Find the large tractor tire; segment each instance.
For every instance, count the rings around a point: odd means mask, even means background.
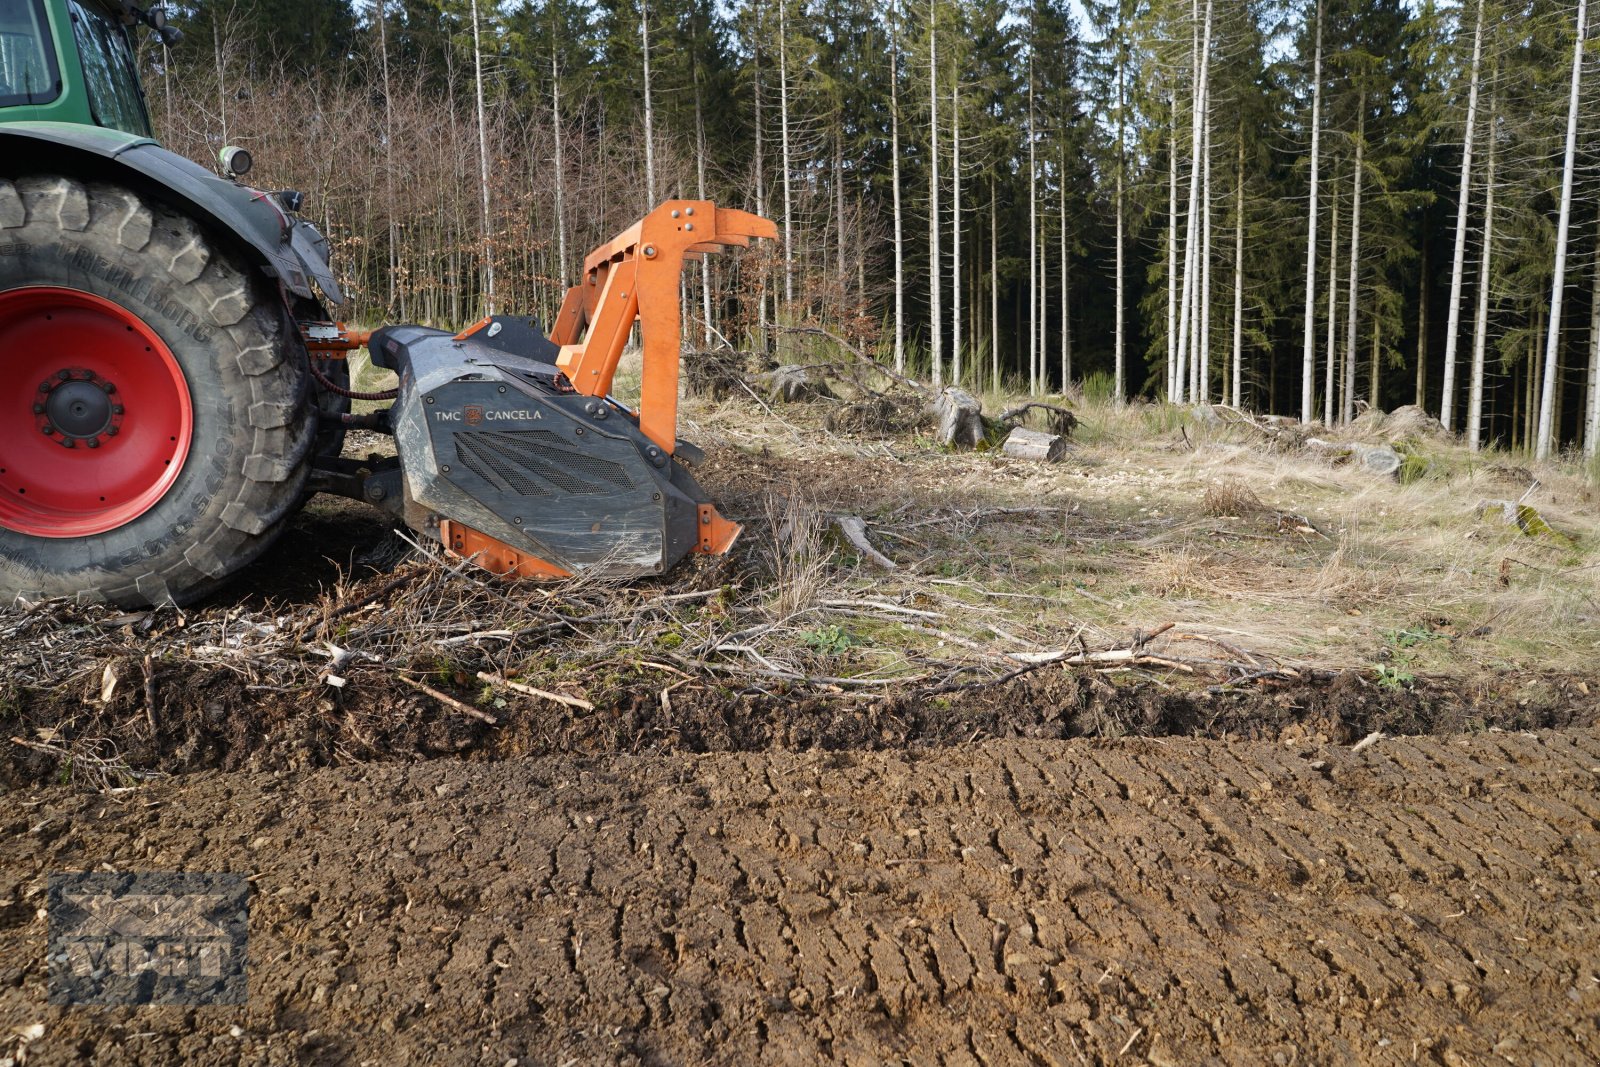
[[[267,549],[302,499],[316,427],[305,351],[279,291],[188,219],[119,186],[37,174],[0,182],[0,602],[67,596],[133,607],[194,600]]]

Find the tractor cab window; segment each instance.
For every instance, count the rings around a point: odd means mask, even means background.
[[[19,3],[7,3],[0,7],[0,107],[48,103],[59,95],[59,79],[53,51],[50,44],[41,0],[23,0]]]
[[[84,74],[89,107],[98,125],[142,136],[151,136],[151,130],[138,82],[135,59],[128,36],[120,20],[94,0],[69,0],[72,25]]]

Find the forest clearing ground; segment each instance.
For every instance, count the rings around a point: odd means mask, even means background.
[[[884,1062],[1333,1062],[1583,1061],[1596,1043],[1596,871],[1600,866],[1600,674],[1594,667],[1600,503],[1581,469],[1471,456],[1436,438],[1409,439],[1407,484],[1264,440],[1259,430],[1165,407],[1080,406],[1075,450],[1057,466],[940,449],[914,431],[873,438],[828,431],[829,403],[760,407],[748,398],[686,403],[683,431],[712,457],[699,476],[747,534],[728,559],[698,559],[658,582],[506,585],[425,553],[399,562],[376,512],[316,499],[273,552],[216,599],[179,614],[48,604],[4,615],[1,788],[13,813],[0,840],[0,1024],[46,1027],[27,1047],[33,1064],[89,1054],[132,1062],[405,1059],[421,1062]],[[76,1011],[45,1006],[40,892],[52,870],[226,869],[254,874],[252,1003],[243,1009]],[[838,532],[837,516],[855,516],[896,569],[875,568]],[[1485,498],[1528,504],[1553,533],[1478,515]],[[532,697],[493,679],[520,681],[568,701]]]

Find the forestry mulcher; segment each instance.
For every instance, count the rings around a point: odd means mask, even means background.
[[[408,324],[362,333],[334,321],[328,307],[343,302],[322,234],[298,216],[300,193],[250,188],[248,153],[226,148],[218,175],[153,142],[131,45],[140,26],[172,44],[178,35],[160,14],[117,0],[0,0],[0,602],[69,596],[134,606],[193,600],[260,555],[312,491],[366,500],[455,553],[500,574],[556,577],[596,569],[619,575],[658,574],[691,552],[724,553],[740,530],[721,516],[688,471],[699,456],[676,432],[680,338],[679,276],[685,260],[777,234],[771,221],[702,201],[669,201],[589,255],[547,336],[527,317],[493,316],[459,334]],[[387,409],[353,416],[346,354],[361,347],[400,378]],[[637,321],[644,363],[637,410],[610,397],[614,371]],[[393,433],[398,458],[347,459],[340,454],[351,425]]]

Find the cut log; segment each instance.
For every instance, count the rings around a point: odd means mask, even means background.
[[[1004,454],[1014,458],[1052,463],[1060,461],[1070,449],[1066,440],[1059,435],[1046,433],[1016,426],[1011,430],[1002,447]]]
[[[935,403],[935,411],[938,421],[937,439],[940,444],[948,447],[965,448],[976,447],[985,437],[985,428],[981,410],[981,403],[972,395],[961,389],[950,387],[943,390]]]
[[[769,373],[769,398],[774,402],[801,403],[822,399],[833,399],[835,395],[825,382],[814,380],[813,369],[802,365],[782,365]]]

